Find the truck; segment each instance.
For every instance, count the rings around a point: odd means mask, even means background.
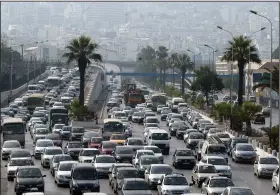
[[[48,119],[49,123],[49,130],[51,131],[54,125],[59,123],[60,124],[65,124],[65,126],[67,126],[69,121],[68,110],[64,107],[57,107],[55,108],[51,108],[49,114],[49,121]]]
[[[145,100],[144,96],[141,92],[141,90],[136,88],[136,84],[128,83],[126,86],[126,90],[124,92],[124,102],[126,106],[130,106],[134,108],[137,104],[140,104],[145,102]]]

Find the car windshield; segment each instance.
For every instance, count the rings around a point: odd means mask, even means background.
[[[128,144],[129,145],[144,145],[144,142],[142,140],[138,139],[129,139]]]
[[[65,127],[65,125],[62,129],[62,131],[71,131],[72,129],[72,127]]]
[[[3,147],[4,148],[20,148],[21,146],[19,142],[17,142],[9,141],[11,142],[7,141],[9,142],[4,142]]]
[[[239,151],[254,151],[254,147],[253,149],[252,145],[238,145],[240,144],[236,145],[236,149]]]
[[[156,123],[149,123],[145,126],[148,127],[158,127],[158,124]]]
[[[145,147],[146,150],[151,150],[155,153],[162,153],[162,151],[157,147]]]
[[[232,183],[231,179],[211,179],[209,185],[209,187],[214,187],[225,188],[229,186],[234,186],[233,181]]]
[[[95,149],[97,150],[83,150],[80,155],[81,156],[95,156],[99,154],[100,154],[99,150]]]
[[[61,161],[67,161],[72,160],[71,156],[67,155],[57,155],[59,156],[54,156],[54,160],[53,158],[54,163],[57,163]]]
[[[16,134],[23,134],[25,133],[25,129],[23,123],[7,123],[3,125],[3,134],[11,135]]]
[[[93,137],[95,138],[91,138],[91,142],[96,144],[100,144],[103,140],[103,138],[99,137]]]
[[[176,153],[177,156],[193,156],[193,152],[190,150],[178,150]]]
[[[158,119],[156,118],[148,118],[147,120],[146,118],[146,123],[158,123]]]
[[[59,169],[57,170],[62,171],[71,171],[73,164],[76,164],[74,163],[64,163],[59,165]]]
[[[86,138],[96,137],[100,135],[96,132],[85,132],[84,135],[85,139]]]
[[[36,112],[35,114],[34,112],[32,116],[35,117],[45,117],[45,114],[41,112]]]
[[[23,169],[19,169],[18,173],[18,177],[21,178],[37,178],[42,177],[41,170],[38,168],[25,168]]]
[[[49,133],[49,130],[47,129],[40,129],[42,128],[36,130],[36,132],[37,135],[44,135]]]
[[[119,170],[117,177],[119,178],[117,179],[130,178],[138,178],[138,171],[136,170],[122,170],[120,172]]]
[[[83,169],[79,169],[74,171],[72,178],[75,180],[97,180],[98,178],[98,176],[96,170],[92,168],[87,168]]]
[[[61,149],[47,149],[45,153],[47,155],[51,155],[62,154],[63,153]]]
[[[170,113],[170,110],[164,109],[166,110],[162,110],[161,114],[166,114]]]
[[[151,173],[154,174],[170,174],[174,171],[173,170],[171,167],[167,166],[153,166],[151,170]]]
[[[220,133],[216,135],[220,138],[230,138],[229,134],[220,134]]]
[[[209,146],[208,151],[208,153],[211,153],[209,154],[214,153],[226,153],[226,150],[225,146],[219,146],[211,145],[213,146]]]
[[[114,157],[110,156],[101,156],[97,158],[96,159],[96,163],[115,163],[115,161]]]
[[[169,137],[167,133],[153,133],[151,137],[153,141],[154,140],[169,140]]]
[[[123,190],[150,190],[150,188],[146,181],[127,181],[124,185]]]
[[[82,143],[69,143],[68,146],[68,148],[83,148],[83,147]]]
[[[113,149],[118,145],[114,142],[103,142],[103,148],[112,149]]]
[[[104,131],[107,132],[117,132],[121,133],[123,132],[123,128],[124,128],[122,123],[118,122],[107,122],[109,123],[105,123],[104,126]]]
[[[160,162],[158,158],[156,156],[155,158],[151,157],[145,157],[141,158],[141,164],[144,165],[159,164]]]
[[[275,158],[260,158],[259,163],[262,164],[273,164],[277,165],[278,164],[278,160]]]
[[[127,116],[126,113],[122,112],[119,112],[115,113],[115,115],[116,118],[126,117]]]
[[[73,127],[72,130],[73,133],[84,133],[84,128],[77,128]]]
[[[213,159],[209,158],[208,160],[208,164],[217,165],[227,165],[227,163],[225,159],[217,159],[211,158]]]
[[[54,146],[53,142],[51,141],[40,141],[38,142],[37,140],[36,145],[38,147],[45,147]]]
[[[50,134],[46,136],[46,139],[56,140],[60,140],[61,139],[59,134]]]
[[[177,177],[173,176],[175,177],[166,177],[164,180],[164,185],[188,185],[188,183],[185,177]]]
[[[204,135],[200,133],[192,133],[189,135],[189,139],[204,139]]]
[[[13,151],[11,154],[11,158],[15,158],[30,157],[31,156],[29,151],[25,151],[19,150],[17,151]]]
[[[120,147],[116,149],[116,153],[121,154],[133,154],[133,149],[129,147]]]
[[[10,166],[26,166],[33,165],[35,164],[31,161],[33,160],[27,159],[19,159],[13,160],[14,159],[10,160],[9,165]]]
[[[120,134],[116,135],[112,135],[111,137],[111,140],[125,140],[126,139],[124,135]]]
[[[214,166],[200,166],[199,169],[199,173],[216,173],[216,170]]]
[[[232,189],[231,190],[231,195],[255,195],[253,191],[251,189],[241,188],[234,188]]]

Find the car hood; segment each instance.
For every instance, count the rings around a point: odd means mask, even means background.
[[[2,152],[10,153],[14,150],[21,149],[19,148],[4,148],[3,147]]]
[[[216,173],[200,173],[197,175],[201,178],[206,178],[212,176],[220,176]]]
[[[81,161],[88,160],[93,160],[94,156],[79,156],[79,160]]]
[[[209,192],[214,193],[221,193],[226,189],[223,187],[211,187],[210,189],[209,187]]]
[[[253,155],[251,156],[256,155],[256,152],[254,151],[238,151],[237,153],[241,155]]]
[[[81,148],[68,148],[68,151],[70,152],[73,151],[71,152],[80,151],[83,149]]]
[[[36,147],[35,150],[36,152],[36,150],[41,151],[45,149],[45,147]]]
[[[150,178],[159,179],[166,174],[150,174]]]
[[[18,167],[19,166],[8,166],[7,168],[7,172],[12,171],[16,171]]]
[[[183,185],[168,185],[162,190],[173,190],[171,191],[176,190],[181,190],[179,191],[183,190],[181,191],[185,190],[183,191],[188,190],[191,188],[189,186]]]
[[[109,168],[115,163],[95,163],[95,167],[98,168]]]
[[[45,155],[44,154],[43,159],[53,159],[51,158],[55,155]]]
[[[58,170],[57,175],[62,176],[70,176],[71,175],[71,171],[59,171]]]
[[[259,166],[260,168],[269,169],[275,169],[279,166],[278,165],[264,164],[260,164]]]
[[[195,160],[195,157],[191,156],[176,156],[176,159],[179,160],[186,160],[184,159],[191,160]]]
[[[123,190],[122,193],[123,191],[123,195],[152,195],[152,192],[149,190]]]
[[[218,170],[230,170],[230,167],[227,165],[214,165],[217,171]]]
[[[117,154],[116,152],[116,156],[125,157],[133,157],[135,155],[133,154]]]

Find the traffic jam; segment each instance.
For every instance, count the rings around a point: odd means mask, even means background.
[[[5,108],[1,108],[1,129],[3,140],[1,155],[5,165],[7,180],[12,184],[15,195],[42,195],[47,194],[46,179],[53,180],[57,189],[63,187],[65,194],[78,195],[154,195],[199,195],[203,194],[212,195],[258,195],[252,189],[245,185],[235,184],[234,173],[231,163],[249,164],[252,174],[259,178],[270,179],[273,190],[279,194],[279,170],[277,158],[270,156],[264,157],[258,156],[255,150],[247,139],[233,137],[217,124],[197,112],[180,97],[169,97],[165,94],[152,90],[136,81],[132,81],[122,85],[120,80],[112,76],[109,80],[109,94],[98,129],[87,129],[82,126],[72,126],[69,110],[72,101],[79,96],[80,83],[77,69],[50,68],[50,75],[36,84],[28,86],[28,91],[20,97],[16,99]],[[28,142],[32,142],[32,147],[27,147]]]

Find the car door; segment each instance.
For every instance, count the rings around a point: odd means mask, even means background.
[[[195,167],[194,166],[192,173],[193,171],[193,181],[196,182],[198,181],[198,167],[196,164]]]
[[[45,156],[46,149],[45,147],[43,151],[41,154],[41,162],[43,159],[44,154]]]
[[[203,193],[207,193],[208,194],[207,190],[208,184],[209,186],[210,179],[208,178],[203,182],[201,192]]]
[[[278,179],[279,175],[279,167],[274,171],[272,179],[273,186],[277,186]]]
[[[174,163],[176,160],[177,149],[176,149],[172,157],[172,162]]]
[[[68,144],[69,146],[68,142],[67,142],[64,148],[64,153],[67,154],[68,154]]]
[[[259,160],[259,158],[257,157],[254,163],[253,168],[253,172],[256,173],[257,173],[258,166]]]
[[[160,185],[157,185],[158,194],[162,194],[162,188],[164,177],[163,175],[159,181]]]
[[[151,170],[151,166],[149,166],[147,170],[146,168],[145,175],[145,180],[147,183],[149,179],[149,175]]]

